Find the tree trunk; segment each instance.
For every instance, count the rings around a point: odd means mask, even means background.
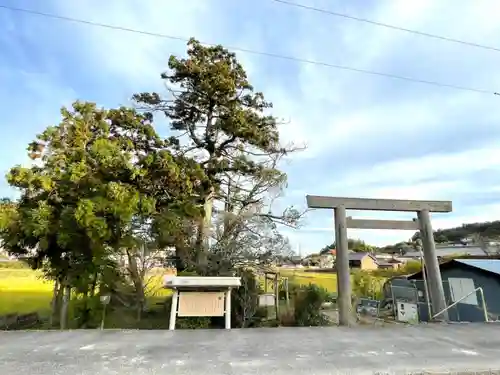
[[[59,284],[59,280],[56,279],[54,284],[53,293],[51,304],[51,312],[49,320],[49,323],[50,327],[53,327],[55,318],[57,314],[58,304]]]
[[[142,312],[144,311],[145,305],[145,290],[143,277],[139,276],[136,281],[135,285],[136,293],[136,298],[137,302],[136,309],[136,316],[137,322],[140,322],[142,317]]]
[[[58,285],[56,293],[56,297],[54,305],[54,324],[59,323],[61,318],[62,299],[63,297],[64,288],[64,284],[62,279],[57,279],[56,281]]]
[[[64,285],[63,280],[59,280],[59,289],[57,293],[57,310],[59,314],[59,318],[60,316],[60,311],[62,304],[63,297],[64,291]]]
[[[87,328],[88,324],[90,321],[90,310],[88,300],[89,302],[89,291],[85,291],[83,294],[83,307],[81,313],[81,317],[79,321],[79,328]]]
[[[95,295],[95,293],[98,281],[98,272],[96,271],[93,276],[93,278],[92,283],[90,289],[90,295],[89,293],[90,298],[93,298]]]
[[[175,248],[175,267],[178,275],[181,272],[185,271],[187,268],[186,260],[187,258],[187,251],[185,247],[183,246],[177,245]]]
[[[145,296],[144,286],[143,273],[139,269],[137,265],[137,261],[135,257],[131,254],[129,250],[127,250],[128,261],[129,265],[129,273],[132,279],[135,291],[136,299],[136,315],[137,321],[140,321],[142,316],[142,312],[144,308]]]
[[[144,309],[144,303],[145,298],[144,293],[142,293],[139,291],[138,290],[137,299],[136,314],[136,318],[137,322],[140,322],[142,318],[142,313]]]
[[[212,216],[213,204],[213,197],[214,193],[212,189],[209,195],[206,197],[204,205],[204,215],[203,219],[199,222],[197,238],[196,245],[197,254],[196,259],[196,265],[199,271],[202,275],[207,273],[208,269],[208,253],[210,244],[209,242],[211,231]]]
[[[68,325],[68,318],[69,304],[71,296],[71,286],[65,284],[63,298],[61,309],[60,320],[60,329],[63,330],[67,329]]]
[[[204,219],[200,219],[198,224],[198,228],[196,240],[195,245],[195,251],[196,251],[194,260],[196,272],[203,276],[206,271],[207,255],[205,251],[204,244],[204,240],[205,224]]]

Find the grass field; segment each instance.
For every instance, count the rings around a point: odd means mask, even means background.
[[[27,269],[18,269],[0,268],[0,315],[12,313],[25,313],[37,311],[43,315],[50,311],[50,303],[52,296],[53,283],[43,279],[40,273]],[[336,274],[312,273],[308,273],[301,271],[283,271],[282,274],[290,278],[290,281],[302,285],[307,285],[312,283],[322,287],[332,292],[336,292]],[[153,298],[156,300],[168,295],[169,291],[160,287],[161,285],[161,276],[158,276],[151,282]]]
[[[333,293],[337,291],[337,281],[336,274],[332,273],[320,273],[306,272],[299,270],[283,270],[279,272],[283,276],[289,278],[290,282],[300,285],[305,285],[314,284],[319,286]]]
[[[0,315],[4,315],[12,313],[22,313],[37,312],[42,315],[47,315],[50,311],[50,304],[52,296],[53,283],[43,279],[40,273],[27,269],[20,269],[0,268]],[[301,285],[315,284],[333,293],[337,292],[337,285],[336,274],[328,273],[323,273],[305,272],[302,270],[287,270],[280,270],[281,275],[289,278],[290,282]],[[162,278],[161,274],[153,277],[151,284],[150,302],[153,304],[168,295],[171,291],[161,288]]]
[[[332,293],[337,293],[337,277],[335,273],[305,272],[302,270],[291,270],[287,269],[279,271],[281,275],[289,278],[290,282],[299,285],[306,285],[313,284],[321,287]],[[361,284],[356,285],[355,273],[351,273],[351,277],[352,289],[353,293],[359,297],[364,297],[377,299],[380,298],[380,294],[384,283],[387,279],[383,277],[374,276],[367,273],[362,273],[362,279]],[[358,278],[358,284],[360,281]]]
[[[22,314],[36,311],[42,316],[50,313],[50,306],[53,290],[53,282],[44,280],[41,273],[28,269],[18,269],[0,268],[0,315],[4,315],[12,313],[17,313]],[[150,285],[152,299],[156,301],[170,294],[169,290],[161,288],[162,278],[161,274],[152,277]]]
[[[12,313],[25,313],[37,311],[43,315],[50,311],[50,304],[52,293],[53,283],[43,280],[41,273],[26,269],[18,269],[0,268],[0,315]]]

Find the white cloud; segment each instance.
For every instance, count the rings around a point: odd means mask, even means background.
[[[458,226],[467,222],[494,221],[500,219],[500,203],[484,204],[480,203],[472,208],[462,205],[461,200],[469,194],[483,195],[500,193],[500,179],[495,183],[485,184],[469,176],[481,168],[493,175],[500,175],[500,154],[495,143],[485,148],[448,154],[433,154],[418,158],[396,160],[368,167],[347,175],[340,181],[327,186],[319,193],[328,195],[330,190],[338,196],[348,196],[393,199],[450,200],[454,201],[454,212],[449,214],[433,214],[433,228],[440,229]],[[349,236],[362,238],[376,245],[382,245],[408,239],[413,234],[406,231],[349,230]],[[308,219],[318,227],[307,226],[302,233],[305,238],[318,237],[330,237],[333,232],[333,219],[319,219],[316,210],[308,214]],[[415,213],[363,212],[349,212],[353,217],[383,219],[410,219],[415,217]],[[293,196],[303,198],[307,192],[294,191]],[[464,209],[468,210],[467,214],[461,213]]]
[[[275,114],[290,122],[282,126],[283,140],[309,144],[309,149],[293,159],[298,162],[287,167],[291,180],[286,202],[303,202],[305,193],[336,191],[336,195],[416,199],[454,199],[456,213],[436,217],[435,227],[454,225],[462,222],[488,220],[500,217],[500,207],[494,203],[481,207],[468,207],[463,197],[468,194],[494,193],[500,189],[495,183],[483,184],[470,176],[480,169],[499,169],[500,154],[495,151],[500,117],[497,97],[406,82],[314,65],[238,53],[257,88],[275,103]],[[283,54],[341,65],[466,86],[495,89],[500,85],[500,53],[476,49],[344,19],[292,8],[262,0],[251,5],[242,2],[229,5],[226,0],[147,1],[52,1],[56,13],[93,21],[187,38],[194,36],[200,40]],[[71,96],[97,96],[107,103],[118,103],[137,91],[162,89],[159,74],[166,69],[169,54],[184,54],[185,42],[69,23],[64,34],[68,48],[61,55],[45,54],[51,79],[35,80],[29,75],[18,76],[35,96],[47,93],[43,106],[54,106],[54,112]],[[499,3],[494,0],[472,2],[444,0],[410,2],[402,0],[371,3],[318,1],[298,0],[304,4],[309,4],[401,26],[487,44],[500,38]],[[54,81],[53,76],[69,80],[61,66],[68,56],[85,67],[85,76],[69,88]],[[44,29],[39,26],[30,33],[23,31],[23,43],[0,38],[0,45],[18,46],[26,60],[32,43],[42,40]],[[305,231],[294,234],[294,241],[312,249],[328,241],[332,234]],[[405,233],[364,232],[358,234],[376,244],[408,237]],[[463,142],[469,146],[451,154],[446,139],[461,142],[458,133],[468,130]],[[84,87],[86,81],[96,77],[110,85],[101,92]],[[409,156],[391,156],[391,145],[408,145]],[[310,226],[327,227],[331,222],[322,221],[310,213]],[[351,157],[360,155],[365,151],[371,153],[359,163],[350,165]],[[332,166],[313,179],[315,164]],[[6,19],[4,29],[16,35],[16,23]],[[51,29],[56,21],[38,19],[39,24]],[[8,97],[8,89],[0,88],[1,97]],[[0,60],[0,76],[13,72],[4,70]],[[381,153],[389,155],[383,161],[376,158]],[[420,147],[425,149],[424,156],[417,152]],[[59,93],[52,100],[49,92]]]
[[[435,215],[434,226],[440,228],[453,226],[468,222],[500,219],[500,211],[495,204],[469,209],[466,215],[459,212],[467,207],[461,204],[462,194],[474,192],[478,194],[497,191],[499,187],[495,185],[482,186],[481,182],[470,178],[470,174],[479,169],[500,169],[498,154],[495,146],[499,140],[493,133],[499,122],[498,98],[462,91],[437,88],[305,65],[299,74],[302,90],[300,101],[292,97],[283,95],[284,107],[292,109],[292,118],[297,124],[296,138],[306,140],[311,147],[307,154],[311,166],[323,159],[323,167],[327,166],[324,155],[336,148],[342,147],[344,163],[349,165],[350,153],[357,154],[363,151],[356,147],[364,138],[373,142],[374,164],[351,168],[350,173],[338,177],[334,167],[342,161],[331,159],[331,171],[324,169],[324,186],[307,185],[308,191],[296,190],[294,195],[303,198],[307,193],[322,192],[335,195],[409,199],[453,199],[457,212],[451,214]],[[406,53],[416,59],[411,66],[396,66],[395,74],[479,88],[495,88],[500,78],[495,67],[498,63],[499,54],[407,34],[332,17],[330,25],[317,28],[318,23],[326,24],[328,17],[310,14],[303,17],[302,31],[299,43],[309,58],[383,72],[390,58]],[[411,3],[419,9],[410,9],[407,2],[380,2],[377,10],[363,16],[383,22],[468,40],[487,43],[500,35],[500,26],[490,13],[500,5],[492,2],[473,3],[427,2]],[[485,134],[491,131],[490,145],[449,154],[445,143],[431,154],[416,158],[401,158],[387,162],[376,162],[376,143],[390,138],[395,142],[419,137],[412,149],[428,146],[419,142],[427,138],[429,143],[439,133],[459,134],[462,119],[468,127],[480,127]],[[350,235],[363,237],[377,245],[409,238],[408,232],[349,231]],[[323,235],[305,230],[295,237],[302,238],[303,245],[312,244],[317,248],[331,239],[333,231],[327,226]],[[319,227],[332,223],[330,219],[315,219],[316,213],[310,213],[308,219]],[[402,95],[393,94],[388,98],[383,98],[392,82]],[[384,218],[389,217],[404,218],[410,215],[381,213],[375,217]],[[419,70],[419,65],[436,67],[436,70]],[[457,67],[459,75],[440,75],[452,72]],[[449,19],[465,20],[458,25]],[[323,2],[324,7],[334,8],[331,3]],[[344,24],[339,36],[338,23]],[[390,147],[390,142],[384,142],[383,148]],[[471,60],[476,62],[475,66],[468,66]],[[330,108],[326,109],[325,101],[330,103]],[[462,138],[464,144],[471,139]],[[363,218],[367,214],[356,213]]]
[[[397,186],[397,182],[408,185],[406,192],[402,190],[395,191],[390,187],[376,188],[368,193],[383,198],[392,197],[396,199],[419,196],[414,199],[424,199],[425,194],[446,193],[464,191],[471,188],[477,188],[476,181],[467,180],[469,174],[480,169],[497,169],[500,174],[500,155],[496,142],[486,147],[468,151],[444,154],[431,154],[417,158],[396,160],[368,167],[347,175],[339,184],[350,188],[362,185],[364,189],[371,184],[376,185],[392,183]],[[447,177],[446,181],[419,183],[419,181],[431,178],[439,179],[443,175]],[[354,193],[361,193],[359,190]]]
[[[396,95],[385,101],[377,95],[377,89],[380,85],[400,87],[400,81],[303,64],[298,78],[302,89],[302,96],[298,98],[285,94],[275,101],[290,102],[282,107],[293,108],[292,122],[297,122],[296,139],[307,139],[310,148],[306,155],[313,159],[326,150],[338,144],[352,142],[361,137],[385,136],[389,132],[402,132],[402,135],[428,131],[443,126],[442,120],[457,111],[465,113],[474,109],[486,97],[476,94],[432,87],[425,87],[425,95],[399,99]],[[471,58],[471,54],[483,56],[483,51],[380,27],[298,9],[301,21],[295,54],[313,60],[331,62],[345,66],[384,72],[385,61],[405,53],[416,58],[409,71],[406,67],[398,67],[398,72],[390,71],[386,72],[417,78],[447,82],[448,77],[442,78],[431,71],[418,70],[423,61],[436,61],[436,65],[450,63],[443,55],[455,56],[453,64],[461,66],[460,59]],[[408,28],[439,33],[443,35],[468,38],[490,36],[484,40],[489,41],[492,35],[500,35],[500,25],[491,17],[492,1],[471,4],[446,1],[426,1],[412,2],[410,6],[407,1],[381,2],[371,13],[360,15],[371,19]],[[488,66],[491,74],[481,82],[462,76],[453,77],[452,83],[465,85],[469,81],[472,86],[498,81],[500,77],[490,59]],[[303,1],[300,3],[317,4],[325,8],[336,10],[330,2]],[[486,99],[487,106],[483,113],[494,112],[498,102]],[[406,92],[421,88],[420,84],[407,82],[402,89]],[[459,27],[450,19],[467,21]],[[475,67],[474,76],[480,71]],[[370,94],[366,98],[365,90]]]

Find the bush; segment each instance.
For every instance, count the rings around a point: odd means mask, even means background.
[[[312,285],[300,287],[294,299],[294,320],[295,326],[320,326],[329,324],[327,318],[322,314],[321,309],[322,304],[327,300],[328,292],[323,288],[310,284]]]
[[[404,270],[403,272],[402,269],[376,269],[378,270],[369,271],[369,272],[372,276],[384,278],[389,278],[400,275],[404,274]]]
[[[176,328],[179,329],[207,329],[212,327],[212,321],[211,317],[180,317],[182,318],[177,318],[176,323]]]
[[[336,293],[331,292],[327,292],[325,299],[325,302],[336,303],[337,301],[338,294],[335,292]]]
[[[103,305],[100,301],[100,296],[93,296],[95,297],[81,298],[74,298],[71,303],[72,305],[72,314],[77,328],[96,328],[100,326],[102,318]],[[109,315],[112,311],[112,306],[109,306],[109,309],[106,310]]]
[[[383,280],[378,277],[374,277],[373,274],[368,273],[363,271],[355,271],[352,275],[352,288],[353,296],[357,297],[361,297],[377,299],[381,298],[382,292]]]
[[[0,264],[0,268],[11,269],[25,269],[29,268],[29,265],[26,263],[22,261],[16,260],[12,261],[1,261]]]
[[[300,287],[298,284],[292,283],[290,282],[288,286],[288,291],[290,300],[291,299],[293,299],[297,292]],[[279,295],[278,293],[279,300],[283,300],[282,301],[286,300],[286,290],[284,286],[284,283],[281,283],[279,287]]]
[[[382,269],[371,271],[371,274],[375,276],[384,277],[388,278],[401,275],[406,275],[416,273],[421,271],[421,265],[420,261],[414,260],[409,260],[408,262],[398,269]]]
[[[411,274],[419,272],[422,270],[421,261],[411,260],[407,262],[402,269],[405,272],[402,274]]]
[[[178,276],[200,276],[194,271],[182,271],[175,274]]]
[[[249,270],[240,270],[237,275],[237,276],[241,277],[241,286],[238,288],[233,290],[231,299],[232,307],[232,326],[238,328],[243,328],[259,326],[262,321],[265,317],[260,315],[261,311],[259,309],[259,296],[262,292],[259,280],[253,272]]]

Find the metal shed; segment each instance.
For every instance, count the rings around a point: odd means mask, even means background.
[[[440,269],[444,286],[444,290],[448,306],[459,300],[479,287],[483,290],[485,304],[489,320],[493,321],[500,320],[500,259],[485,258],[481,259],[459,258],[458,259],[450,260],[440,264]],[[449,320],[459,322],[481,322],[485,320],[481,293],[477,292],[470,295],[449,309]],[[408,276],[407,280],[411,282],[417,290],[418,296],[420,320],[425,321],[429,320],[425,290],[425,286],[423,282],[422,271]]]

